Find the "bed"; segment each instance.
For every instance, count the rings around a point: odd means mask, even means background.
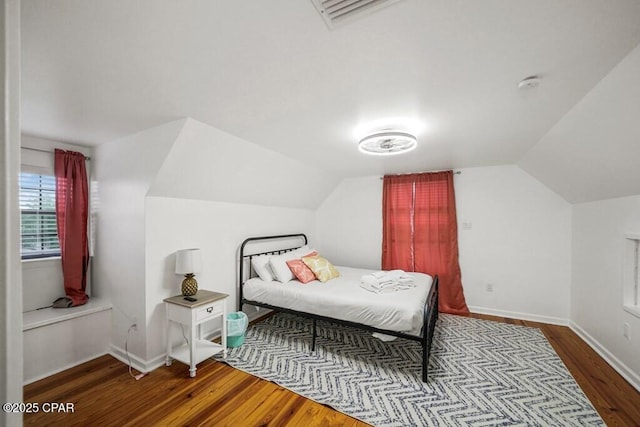
[[[420,342],[422,350],[422,381],[428,382],[428,364],[431,345],[438,316],[438,278],[419,273],[407,273],[415,286],[409,289],[390,293],[378,293],[367,291],[360,286],[361,278],[373,271],[341,266],[336,266],[341,276],[322,283],[316,280],[303,284],[295,279],[284,283],[260,279],[252,266],[252,258],[285,255],[307,245],[309,241],[304,233],[283,235],[252,237],[245,240],[240,246],[238,284],[240,312],[245,304],[294,314],[312,319],[311,351],[315,351],[317,321],[333,322],[381,334]]]

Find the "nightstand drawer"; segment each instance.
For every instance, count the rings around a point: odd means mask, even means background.
[[[195,318],[196,322],[200,323],[214,317],[219,316],[223,313],[224,305],[224,301],[218,301],[206,306],[200,307],[195,309],[196,313],[195,314]]]

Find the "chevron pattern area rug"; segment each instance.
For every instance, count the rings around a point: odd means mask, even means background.
[[[236,368],[278,384],[294,392],[375,426],[601,426],[605,425],[591,404],[539,329],[443,314],[439,318],[432,348],[428,384],[420,381],[420,346],[417,342],[401,339],[389,342],[380,341],[367,332],[335,324],[318,322],[318,339],[315,352],[310,354],[311,320],[280,313],[249,328],[243,346],[231,350],[225,362]]]

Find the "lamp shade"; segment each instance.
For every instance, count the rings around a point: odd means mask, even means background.
[[[184,249],[176,252],[176,265],[175,274],[188,274],[193,273],[193,274],[201,272],[202,268],[202,264],[201,249]]]

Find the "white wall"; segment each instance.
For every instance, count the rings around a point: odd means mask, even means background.
[[[344,179],[324,201],[316,212],[316,229],[317,241],[311,243],[322,255],[327,257],[332,263],[361,268],[380,269],[381,264],[382,220],[382,181],[379,176]]]
[[[67,320],[29,329],[24,331],[24,383],[28,384],[79,364],[103,355],[108,352],[111,339],[111,313],[108,309]]]
[[[313,210],[229,203],[225,202],[191,200],[156,197],[148,197],[146,203],[146,262],[148,343],[147,358],[152,364],[162,360],[165,352],[165,321],[163,299],[180,293],[180,287],[183,277],[175,274],[175,251],[185,248],[202,248],[204,270],[196,277],[199,288],[229,294],[228,311],[237,311],[237,258],[240,245],[246,237],[305,232],[313,239],[314,215]],[[255,309],[245,306],[245,311],[251,317],[255,316]],[[218,322],[211,322],[210,329],[220,328]]]
[[[23,312],[36,310],[40,308],[51,306],[54,300],[65,295],[64,284],[60,257],[54,257],[45,259],[21,260],[22,274]]]
[[[93,161],[94,173],[96,178],[93,204],[96,226],[94,260],[94,294],[111,299],[112,305],[112,345],[117,348],[124,348],[129,326],[136,321],[138,325],[137,332],[129,338],[128,349],[132,356],[144,359],[146,344],[146,325],[139,320],[145,319],[145,198],[151,184],[184,124],[184,120],[178,120],[96,147]]]
[[[567,323],[569,316],[569,292],[571,276],[571,205],[516,166],[489,167],[465,169],[454,178],[458,216],[460,263],[466,299],[472,311],[557,323]],[[316,225],[317,247],[333,262],[379,269],[382,237],[382,185],[379,177],[345,179],[325,201],[317,211]],[[493,283],[494,291],[490,293],[485,290],[485,282]],[[463,230],[462,222],[471,222],[471,229]]]
[[[464,169],[455,179],[458,220],[460,260],[463,283],[468,304],[472,311],[567,325],[569,317],[569,297],[571,277],[571,205],[518,167],[514,166],[497,166],[493,167]],[[486,292],[486,283],[493,283],[493,292]],[[463,222],[471,222],[471,229],[464,229]]]
[[[575,205],[573,211],[573,273],[571,293],[571,314],[572,326],[640,390],[640,318],[623,310],[623,267],[625,240],[625,233],[640,233],[640,196],[634,196]],[[623,323],[628,323],[630,327],[630,340],[623,337]]]

